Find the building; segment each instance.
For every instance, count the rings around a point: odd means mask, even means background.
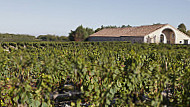
[[[158,43],[177,44],[190,44],[190,37],[172,26],[168,24],[158,24],[154,25],[150,25],[134,27],[118,28],[107,28],[93,34],[87,39],[90,41],[130,41],[133,43]]]

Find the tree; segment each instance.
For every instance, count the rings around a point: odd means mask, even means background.
[[[153,23],[153,25],[160,25],[162,23]]]
[[[184,23],[182,23],[178,26],[178,30],[179,30],[184,33],[188,33],[186,31],[186,27]]]
[[[57,41],[57,39],[58,41],[57,36],[48,34],[46,35],[40,35],[36,38],[41,40],[44,41]]]
[[[70,41],[75,41],[74,37],[75,33],[76,32],[71,30],[71,34],[70,32],[68,37]]]
[[[187,33],[188,36],[190,36],[190,30],[188,30]]]
[[[90,36],[93,32],[94,33],[93,29],[88,28],[84,28],[81,24],[81,26],[78,26],[75,31],[72,31],[72,29],[70,34],[69,32],[69,40],[74,41],[82,41],[87,40],[85,39],[89,37],[89,34]]]
[[[119,28],[116,26],[111,26],[113,25],[105,26],[102,25],[101,27],[96,29],[95,32],[97,32],[105,28]]]
[[[89,36],[90,35],[94,33],[94,30],[90,28],[86,28],[86,30]]]
[[[58,39],[63,42],[64,41],[69,41],[68,37],[64,36],[60,36]]]
[[[127,25],[123,25],[120,27],[119,25],[119,27],[115,25],[115,26],[110,25],[108,26],[104,26],[102,25],[101,27],[96,29],[95,32],[97,32],[105,28],[120,28],[133,27],[129,25],[125,26]]]
[[[42,41],[57,41],[61,42],[68,41],[68,38],[64,36],[59,36],[47,34],[48,35],[40,35],[36,38]]]
[[[31,35],[23,34],[11,34],[7,33],[3,34],[0,33],[0,42],[3,42],[1,41],[6,42],[24,42],[33,41],[37,41],[36,37]]]
[[[131,27],[133,27],[129,25],[125,26],[127,25],[122,25],[121,28]]]
[[[95,32],[95,33],[105,28],[104,27],[103,24],[101,27],[96,29]]]

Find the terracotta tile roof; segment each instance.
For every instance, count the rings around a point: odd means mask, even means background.
[[[100,37],[104,36],[102,37],[113,37],[128,36],[145,36],[167,25],[168,24],[160,24],[156,25],[148,25],[135,27],[119,28],[106,28],[95,33],[91,35],[90,36],[90,37],[94,36],[98,37],[102,36]]]

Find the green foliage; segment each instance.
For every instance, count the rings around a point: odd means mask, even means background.
[[[184,33],[186,33],[186,28],[185,24],[181,23],[178,27],[178,31],[179,30]]]
[[[38,41],[35,37],[35,36],[20,34],[10,34],[6,33],[4,34],[0,34],[0,42],[31,42]]]
[[[131,27],[133,27],[129,25],[125,26],[127,25],[122,25],[121,28]]]
[[[87,31],[88,35],[90,35],[94,33],[94,30],[90,28],[86,28],[86,33]]]
[[[96,29],[95,32],[97,32],[103,29],[108,28],[120,28],[133,27],[129,25],[125,26],[127,25],[118,26],[114,25],[116,26],[108,25],[110,26],[104,26],[102,25],[101,27]]]
[[[72,41],[82,41],[86,40],[89,36],[90,35],[94,33],[93,29],[88,28],[84,28],[81,24],[81,26],[77,27],[78,28],[74,31],[71,30],[71,33],[69,33],[69,40]]]
[[[153,25],[160,25],[162,23],[153,23]]]
[[[190,36],[190,30],[188,30],[187,33],[188,36]]]
[[[5,33],[7,34],[0,34],[0,43],[3,42],[28,42],[43,41],[53,41],[62,42],[69,41],[68,37],[62,36],[48,35],[39,35],[37,38],[34,36],[22,34],[11,34]]]
[[[80,106],[81,101],[89,104],[92,106],[100,106],[102,107],[111,105],[120,107],[127,106],[184,106],[188,107],[190,103],[190,46],[186,45],[146,44],[132,44],[124,42],[66,42],[62,43],[56,42],[29,42],[20,42],[18,43],[12,42],[2,43],[0,47],[0,94],[0,106],[17,106],[20,104],[34,107],[41,106],[51,106],[55,103],[50,98],[50,93],[57,91],[60,91],[59,87],[67,83],[69,77],[70,83],[74,84],[75,88],[85,94],[75,102],[70,105]],[[162,96],[165,91],[166,96]]]
[[[67,37],[63,36],[58,36],[47,34],[49,35],[40,35],[36,38],[42,41],[57,41],[62,42],[69,41]]]
[[[182,23],[178,26],[178,30],[179,30],[184,33],[188,35],[189,37],[190,35],[190,30],[187,30],[186,26],[184,26],[186,25]]]

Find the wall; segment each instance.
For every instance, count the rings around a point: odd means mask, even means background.
[[[144,37],[138,37],[130,36],[126,36],[124,37],[90,37],[89,36],[88,41],[129,41],[133,43],[143,43],[144,41]]]
[[[130,41],[132,43],[144,43],[144,37],[140,37],[132,36],[123,36],[122,38],[121,36],[121,41]]]
[[[88,41],[120,41],[120,37],[90,37],[89,36]]]
[[[184,40],[188,40],[188,44],[190,44],[190,37],[189,37],[183,33],[179,31],[176,31],[177,36],[178,35],[176,39],[176,42],[179,44],[184,44]],[[180,43],[181,40],[182,43]]]

